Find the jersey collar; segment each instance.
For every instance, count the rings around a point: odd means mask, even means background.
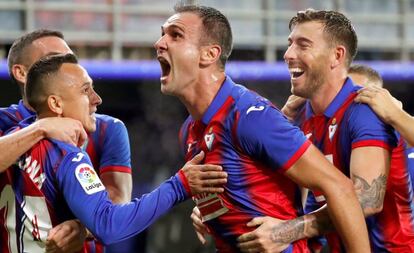
[[[349,96],[352,93],[362,88],[363,87],[357,86],[355,85],[352,80],[348,77],[345,82],[345,84],[344,84],[339,92],[324,112],[324,115],[329,118],[333,117],[335,113],[343,104]],[[309,101],[310,100],[307,100],[306,107],[306,119],[308,119],[314,115],[314,113]]]
[[[203,116],[202,119],[203,124],[208,125],[211,119],[217,112],[225,102],[231,93],[232,88],[236,85],[235,84],[231,79],[230,77],[226,76],[226,78],[224,82],[215,97]]]
[[[23,100],[20,100],[18,104],[18,111],[22,117],[22,119],[25,119],[34,115],[35,115],[35,112],[32,111],[24,105]]]

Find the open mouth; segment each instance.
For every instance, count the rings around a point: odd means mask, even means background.
[[[291,79],[296,79],[300,77],[305,71],[298,67],[294,68],[289,68],[290,76],[291,74]]]
[[[161,81],[165,80],[168,76],[169,75],[171,70],[171,66],[169,62],[163,57],[161,57],[161,56],[157,58],[160,64],[161,68]]]

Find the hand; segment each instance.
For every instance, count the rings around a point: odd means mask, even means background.
[[[46,243],[46,253],[66,253],[77,252],[81,250],[84,242],[86,238],[87,234],[85,227],[77,220],[68,220],[51,229],[49,232]]]
[[[220,193],[224,191],[223,185],[227,182],[227,173],[223,171],[222,167],[218,165],[200,164],[204,158],[204,152],[202,151],[195,156],[192,160],[188,161],[182,169],[183,172],[188,182],[192,195],[196,195],[202,193]]]
[[[37,124],[45,133],[45,137],[49,138],[53,138],[79,147],[84,143],[87,138],[87,135],[82,125],[79,121],[70,118],[48,117],[49,118],[44,118],[37,121],[33,124]]]
[[[238,246],[242,252],[263,252],[267,253],[274,252],[280,252],[286,249],[290,245],[289,231],[286,231],[285,225],[290,225],[283,221],[275,218],[269,217],[256,217],[250,221],[247,225],[249,227],[254,227],[259,226],[254,231],[246,233],[238,237]]]
[[[294,121],[299,111],[302,107],[304,104],[306,100],[305,98],[299,97],[295,95],[290,95],[287,101],[281,110],[284,115],[290,120],[288,121]]]
[[[191,216],[190,216],[192,220],[192,223],[196,233],[199,240],[203,245],[207,242],[206,241],[205,235],[210,233],[206,225],[203,224],[201,214],[196,205],[193,209]]]
[[[388,124],[392,124],[393,116],[399,115],[397,112],[402,110],[402,103],[391,95],[388,90],[378,87],[367,87],[359,90],[356,99],[355,97],[355,102],[360,102],[368,104],[380,118]]]

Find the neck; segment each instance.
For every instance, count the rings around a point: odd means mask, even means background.
[[[191,89],[184,95],[179,97],[181,101],[185,106],[192,117],[196,120],[200,120],[212,102],[224,82],[225,78],[225,73],[222,71],[218,71],[216,72],[207,74],[198,79]]]
[[[317,91],[309,98],[313,111],[316,114],[314,115],[323,114],[327,108],[335,98],[342,88],[345,82],[346,78],[346,72],[345,75],[342,75],[341,78],[334,78],[330,80],[328,80]]]

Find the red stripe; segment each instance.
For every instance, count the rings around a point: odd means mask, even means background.
[[[359,141],[352,144],[352,149],[360,147],[366,147],[370,146],[381,147],[389,151],[393,150],[392,149],[392,147],[388,144],[383,141],[377,140],[361,140],[363,141]]]
[[[177,173],[178,175],[180,180],[184,187],[186,191],[189,196],[192,196],[191,190],[187,179],[182,169]]]
[[[298,160],[309,147],[311,144],[312,143],[308,140],[307,139],[304,143],[296,152],[282,167],[282,169],[286,171]]]
[[[118,172],[127,173],[131,174],[132,173],[132,169],[130,167],[124,166],[107,166],[99,169],[99,174],[102,174],[108,172]]]

